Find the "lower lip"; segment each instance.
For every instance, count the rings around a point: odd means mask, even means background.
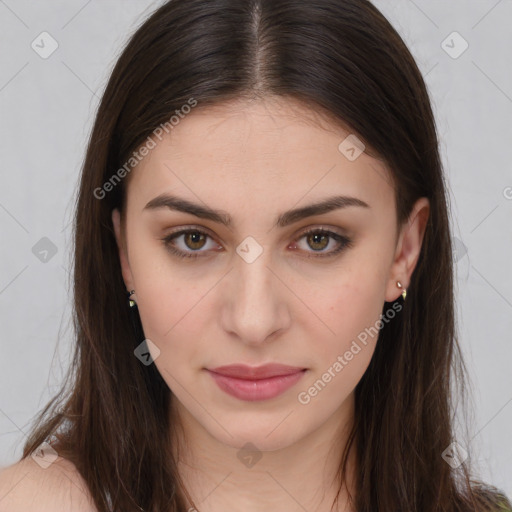
[[[208,370],[220,389],[232,396],[245,401],[259,401],[273,398],[283,393],[299,381],[307,370],[303,370],[296,373],[284,376],[278,376],[265,379],[255,380],[247,380],[230,377],[213,372]]]

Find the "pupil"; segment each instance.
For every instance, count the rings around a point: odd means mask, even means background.
[[[200,233],[194,232],[196,233],[189,233],[187,236],[191,239],[191,243],[193,244],[200,243],[200,240],[203,235]],[[201,248],[201,246],[199,247],[190,247],[197,249],[197,248]]]
[[[319,239],[324,239],[324,240],[328,237],[324,234],[317,234],[319,233],[311,235],[313,239],[313,243],[316,244],[320,243]],[[323,244],[322,247],[316,249],[321,249],[325,248],[325,244]]]

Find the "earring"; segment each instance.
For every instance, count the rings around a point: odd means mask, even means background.
[[[404,288],[403,287],[401,283],[399,282],[401,281],[397,281],[397,283],[396,283],[398,288],[402,289],[403,288],[402,297],[405,301],[406,297],[406,289]]]
[[[135,293],[135,290],[128,291],[127,289],[127,294],[129,306],[129,315],[133,330],[136,344],[140,344],[141,340],[144,340],[145,338],[137,304],[134,300],[129,298]]]

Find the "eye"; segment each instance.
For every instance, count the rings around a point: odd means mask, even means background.
[[[162,239],[167,250],[173,254],[181,258],[195,258],[201,255],[199,254],[206,251],[199,250],[206,246],[206,238],[211,238],[209,234],[204,231],[197,229],[190,229],[186,230],[181,230],[170,234]],[[176,247],[176,243],[175,240],[182,238],[182,248]],[[193,252],[190,252],[186,249],[189,249]]]
[[[315,254],[305,257],[328,257],[336,255],[346,248],[352,247],[352,240],[347,237],[331,231],[320,228],[316,228],[305,232],[297,239],[295,244],[298,245],[296,242],[306,238],[306,246],[311,248]],[[326,248],[333,245],[336,247],[329,251],[325,251]],[[305,252],[309,252],[306,248]],[[334,240],[333,244],[330,243]]]
[[[208,252],[208,239],[213,239],[208,233],[200,229],[195,228],[193,229],[179,230],[168,235],[162,239],[167,250],[172,254],[181,258],[197,258],[203,253]],[[313,255],[304,257],[328,257],[333,256],[339,253],[343,250],[352,246],[352,240],[347,237],[334,232],[320,228],[315,228],[304,233],[293,242],[293,248],[297,247],[300,240],[306,239],[306,245],[312,249]],[[335,248],[328,251],[324,250],[333,244]],[[211,246],[209,250],[218,250]],[[304,252],[310,252],[305,247]],[[181,244],[177,243],[181,239]]]

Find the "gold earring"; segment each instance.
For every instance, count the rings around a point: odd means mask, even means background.
[[[135,290],[132,290],[127,292],[129,301],[129,304],[130,308],[134,307],[136,303],[131,299],[130,298],[135,292]]]
[[[402,293],[402,297],[405,301],[406,297],[406,290],[402,285],[399,280],[398,282],[397,280],[397,284],[398,288],[402,289],[403,287],[403,291]]]

